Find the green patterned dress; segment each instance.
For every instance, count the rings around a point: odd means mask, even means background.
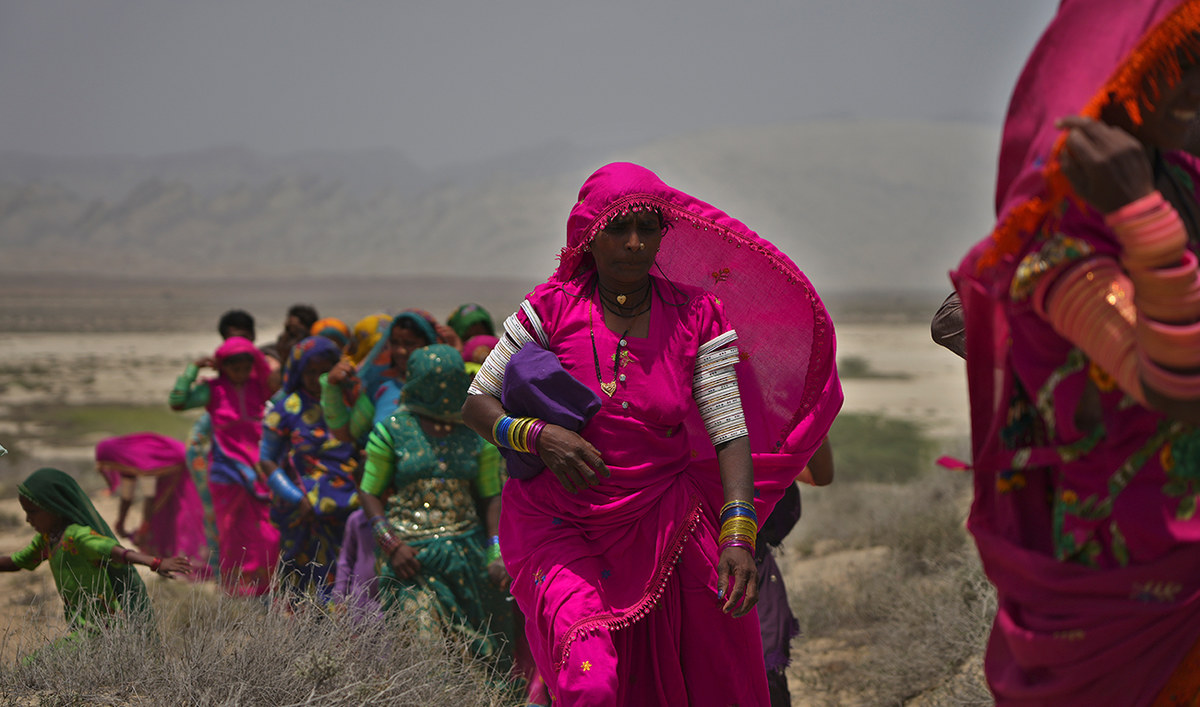
[[[439,356],[438,349],[450,347],[433,346],[410,359],[410,374],[405,389],[406,403],[370,432],[362,491],[386,500],[386,519],[396,537],[416,550],[420,571],[410,579],[399,579],[387,559],[381,562],[380,597],[385,611],[412,616],[427,630],[446,630],[464,635],[479,656],[499,656],[504,634],[511,634],[511,608],[488,576],[485,548],[486,532],[476,505],[500,494],[499,453],[471,430],[454,420],[466,391],[467,380],[460,357]],[[441,435],[427,433],[421,426],[421,416],[444,422],[449,431]],[[432,362],[429,372],[421,370]]]

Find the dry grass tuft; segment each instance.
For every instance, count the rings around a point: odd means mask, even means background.
[[[329,705],[503,705],[517,702],[501,677],[470,655],[469,648],[452,637],[423,633],[405,618],[385,623],[370,617],[328,611],[315,604],[303,603],[288,610],[282,601],[269,606],[257,600],[235,599],[212,593],[211,587],[152,581],[157,631],[146,632],[127,620],[75,641],[50,641],[47,635],[4,636],[3,641],[21,641],[25,656],[17,665],[0,665],[0,704],[75,705]]]
[[[790,586],[791,602],[803,629],[791,667],[793,689],[814,704],[921,705],[981,705],[993,703],[982,675],[981,658],[995,608],[995,591],[986,579],[964,525],[969,497],[969,478],[934,471],[916,483],[903,486],[864,484],[828,489],[828,493],[807,495],[802,536],[790,547],[814,558],[804,562],[823,576],[804,577]],[[840,557],[840,574],[827,569]]]

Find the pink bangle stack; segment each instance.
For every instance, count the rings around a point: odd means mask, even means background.
[[[1196,256],[1187,249],[1187,232],[1176,210],[1157,191],[1107,215],[1106,220],[1123,247],[1121,261],[1133,284],[1137,310],[1136,339],[1141,377],[1149,387],[1179,399],[1200,399],[1200,270]]]

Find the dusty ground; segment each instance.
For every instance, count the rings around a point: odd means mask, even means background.
[[[20,412],[39,405],[113,403],[161,406],[163,416],[176,415],[165,406],[166,393],[186,363],[211,351],[218,341],[214,331],[198,330],[166,333],[8,333],[0,338],[0,446],[19,446],[21,474],[46,463],[69,460],[84,468],[92,456],[92,446],[105,432],[64,443],[47,444],[48,430],[37,427]],[[839,357],[863,357],[875,373],[903,375],[892,378],[844,380],[846,411],[873,412],[919,420],[933,435],[962,444],[968,432],[966,393],[961,360],[930,343],[927,325],[922,324],[849,324],[838,327]],[[0,660],[18,654],[23,646],[61,625],[61,611],[48,570],[0,575]],[[785,557],[781,562],[793,595],[815,578],[832,579],[861,563],[877,562],[879,553],[869,550],[803,560]],[[11,492],[15,463],[12,456],[0,459],[0,497],[0,526],[0,555],[24,546],[33,537]],[[97,506],[109,521],[115,518],[116,501],[99,491],[95,497]],[[853,660],[853,655],[838,657],[832,647],[828,661]],[[809,704],[799,691],[794,696],[797,705]],[[274,335],[273,325],[262,325],[263,335]]]

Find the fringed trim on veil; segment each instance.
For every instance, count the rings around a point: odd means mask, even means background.
[[[640,601],[625,612],[594,615],[577,620],[564,634],[555,647],[555,670],[561,670],[569,658],[573,642],[589,632],[601,629],[615,630],[627,627],[644,617],[657,605],[678,562],[685,543],[701,519],[702,504],[698,495],[692,495],[691,506],[685,516],[686,520],[676,532],[659,562],[649,584],[649,588]]]
[[[772,248],[764,247],[762,243],[751,239],[726,225],[693,213],[663,198],[654,195],[635,193],[616,199],[589,224],[581,241],[573,247],[565,246],[561,249],[558,258],[560,265],[554,276],[563,281],[569,281],[579,274],[580,267],[586,258],[591,259],[589,251],[594,238],[611,220],[625,217],[630,214],[648,210],[658,211],[663,219],[665,236],[669,238],[672,225],[678,220],[687,222],[696,229],[717,233],[723,240],[752,250],[771,259],[772,269],[781,273],[793,284],[800,282],[796,268],[788,263],[779,263],[779,253]]]
[[[1082,116],[1099,120],[1104,108],[1110,105],[1120,105],[1134,125],[1142,125],[1142,105],[1151,106],[1162,96],[1163,90],[1179,83],[1183,73],[1183,59],[1195,63],[1200,57],[1200,2],[1188,1],[1182,4],[1149,32],[1118,68],[1115,73],[1080,112]],[[1065,132],[1055,140],[1051,155],[1042,171],[1046,186],[1045,193],[1035,196],[1011,209],[992,233],[993,245],[980,255],[976,265],[977,273],[995,266],[1006,256],[1015,255],[1021,248],[1025,239],[1068,197],[1076,199],[1069,182],[1062,172],[1059,158],[1067,137]]]

